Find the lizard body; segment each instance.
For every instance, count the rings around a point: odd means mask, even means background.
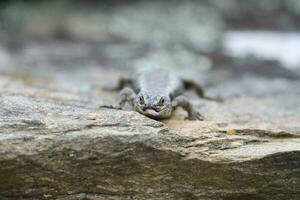
[[[182,96],[183,92],[187,89],[191,89],[195,90],[198,95],[202,98],[213,100],[215,99],[205,97],[202,88],[194,82],[188,80],[184,80],[179,77],[174,73],[170,71],[162,69],[155,69],[138,74],[135,79],[122,79],[119,84],[119,88],[123,88],[120,93],[117,105],[112,107],[122,109],[127,102],[132,106],[134,110],[142,114],[154,119],[163,119],[170,118],[173,112],[176,108],[180,106],[188,112],[188,119],[193,120],[203,120],[202,116],[186,97]]]

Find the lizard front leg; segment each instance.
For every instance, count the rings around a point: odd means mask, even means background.
[[[176,109],[177,107],[181,107],[188,112],[188,119],[193,120],[204,120],[204,118],[190,102],[186,97],[182,96],[178,96],[172,101],[172,105],[173,109]]]
[[[122,109],[123,107],[124,109],[125,104],[128,103],[129,103],[129,105],[133,107],[134,105],[134,100],[136,96],[136,94],[131,88],[127,87],[123,88],[125,89],[122,89],[119,95],[117,103],[117,106]]]
[[[224,100],[220,98],[216,97],[212,97],[206,96],[204,91],[202,87],[196,82],[192,80],[182,80],[184,87],[185,90],[193,90],[199,97],[207,100],[219,102],[223,102]]]
[[[106,108],[119,109],[123,109],[126,103],[129,103],[133,108],[134,100],[135,96],[136,98],[136,94],[131,88],[125,87],[127,88],[122,89],[118,96],[117,101],[118,102],[114,105],[104,105],[99,107]]]

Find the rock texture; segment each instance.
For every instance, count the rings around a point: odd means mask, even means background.
[[[152,120],[132,111],[119,111],[107,109],[98,109],[99,105],[112,101],[117,94],[101,90],[107,83],[114,84],[122,71],[97,67],[79,68],[39,67],[1,68],[0,84],[0,199],[174,199],[298,199],[300,195],[300,161],[300,120],[298,103],[299,95],[296,89],[300,85],[296,80],[275,79],[269,80],[252,76],[244,76],[240,79],[229,79],[222,84],[207,87],[208,93],[222,95],[226,100],[223,104],[200,100],[191,93],[187,93],[206,117],[206,121],[183,121],[185,113],[181,110],[177,111],[173,119],[161,122]],[[212,77],[219,73],[214,72]]]

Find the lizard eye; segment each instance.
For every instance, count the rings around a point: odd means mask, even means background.
[[[144,104],[144,97],[142,96],[139,97],[139,102],[140,104]]]
[[[165,102],[165,100],[162,96],[159,102],[160,105],[163,105]]]

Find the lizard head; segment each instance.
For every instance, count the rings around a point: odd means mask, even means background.
[[[134,101],[134,104],[135,110],[142,114],[154,119],[161,119],[168,118],[171,116],[172,112],[172,107],[171,100],[169,96],[161,95],[150,95],[142,93],[139,93],[136,97]]]

